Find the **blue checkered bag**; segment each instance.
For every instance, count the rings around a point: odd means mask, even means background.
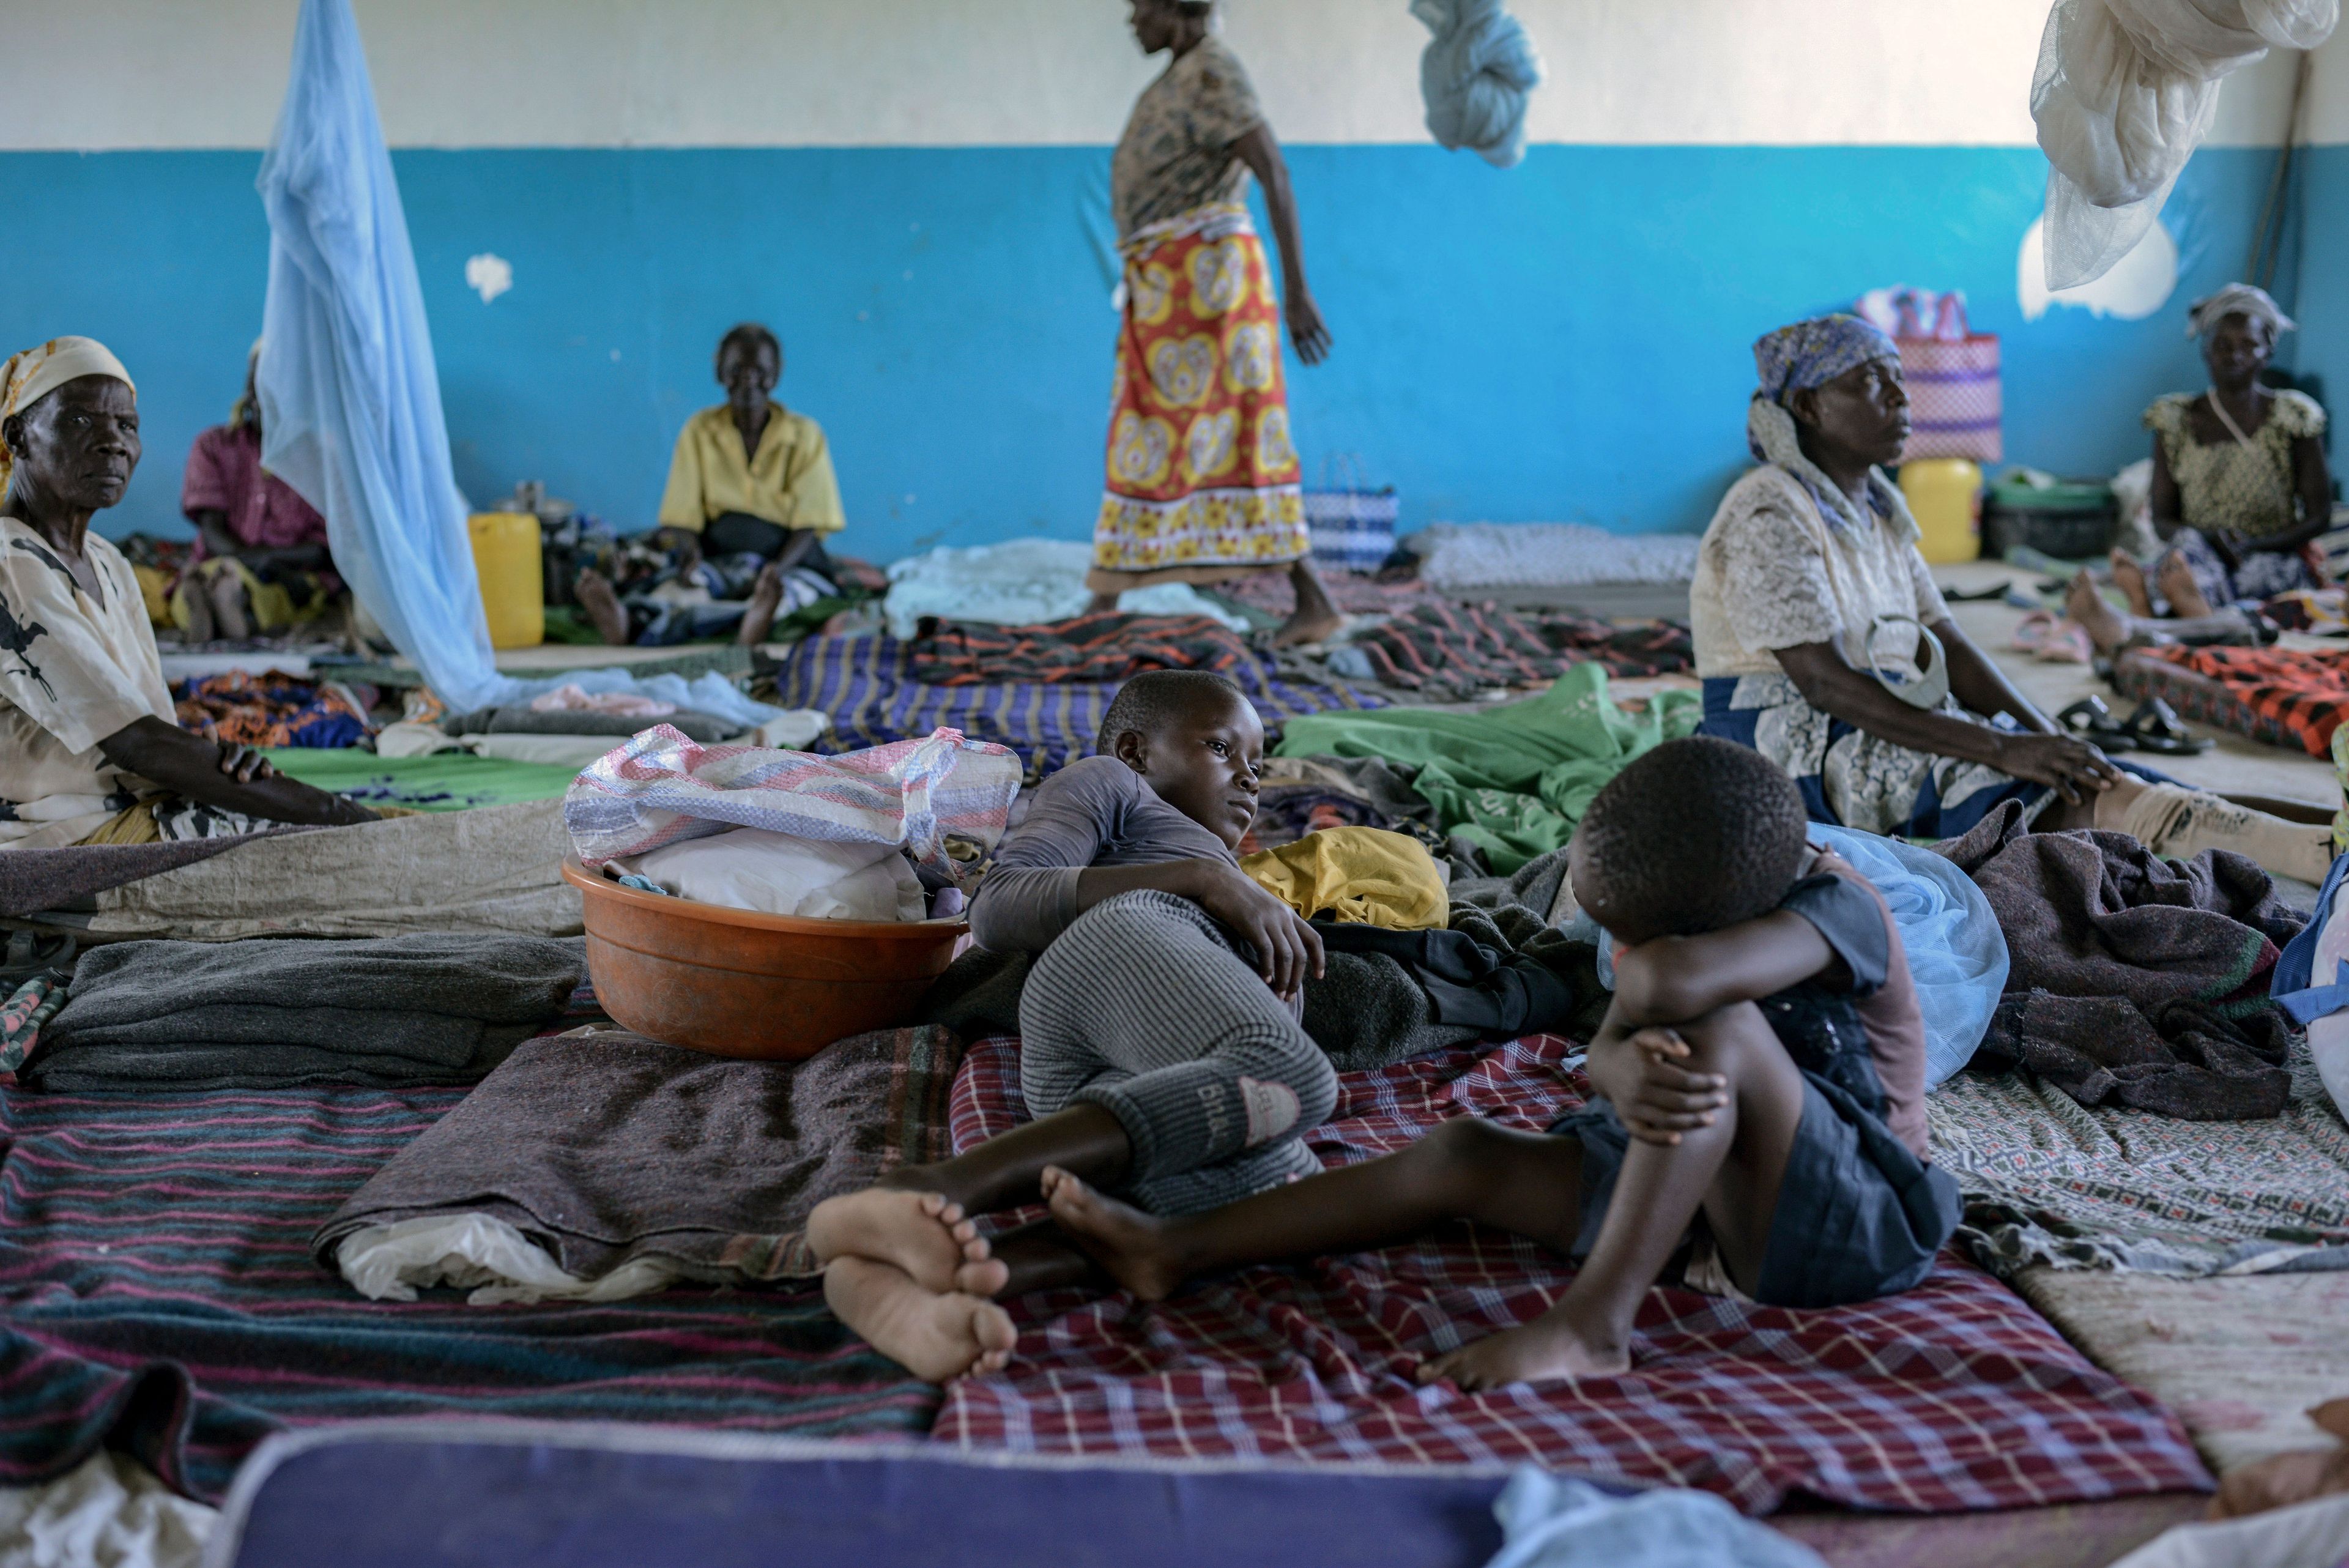
[[[1324,460],[1321,487],[1303,492],[1304,514],[1311,534],[1311,556],[1316,566],[1325,569],[1365,573],[1375,572],[1393,551],[1400,501],[1392,485],[1372,491],[1364,480],[1359,458],[1348,455]]]

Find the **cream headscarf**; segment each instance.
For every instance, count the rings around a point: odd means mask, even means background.
[[[2228,316],[2239,314],[2269,325],[2271,340],[2298,327],[2264,289],[2239,282],[2228,284],[2211,295],[2193,302],[2188,314],[2187,337],[2209,337]]]
[[[15,355],[0,366],[0,421],[16,415],[61,385],[87,375],[107,376],[120,380],[136,394],[136,388],[122,363],[97,340],[81,337],[62,337]],[[0,438],[0,495],[5,495],[13,469],[13,455]]]

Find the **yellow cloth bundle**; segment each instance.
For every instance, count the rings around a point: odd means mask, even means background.
[[[1424,846],[1408,835],[1361,826],[1344,826],[1310,833],[1287,846],[1240,857],[1240,869],[1309,919],[1325,914],[1337,921],[1406,930],[1443,928],[1448,923],[1449,903],[1445,882]]]

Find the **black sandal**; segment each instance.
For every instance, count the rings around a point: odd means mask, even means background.
[[[2090,742],[2107,753],[2134,750],[2138,742],[2114,717],[2101,697],[2092,694],[2063,710],[2057,716],[2057,722],[2067,733]]]
[[[2120,728],[2131,742],[2147,752],[2168,755],[2198,755],[2212,748],[2215,742],[2209,738],[2195,736],[2184,727],[2174,709],[2164,700],[2155,696],[2142,701]]]

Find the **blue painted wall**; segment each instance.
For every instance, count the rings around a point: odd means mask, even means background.
[[[1291,379],[1309,475],[1330,452],[1359,452],[1373,478],[1401,486],[1406,525],[1441,518],[1585,519],[1626,531],[1697,529],[1741,464],[1750,339],[1770,327],[1896,281],[1967,289],[1979,327],[2005,335],[2009,459],[2072,472],[2107,472],[2143,452],[2137,412],[2158,392],[2199,383],[2182,303],[2237,270],[2271,153],[2206,150],[2190,166],[2166,214],[2184,257],[2178,296],[2153,319],[2123,323],[2062,307],[2025,324],[2015,301],[2016,245],[2039,204],[2044,164],[2028,149],[1540,146],[1508,173],[1425,146],[1292,147],[1314,287],[1338,338],[1334,358]],[[760,317],[786,339],[784,397],[831,431],[857,553],[883,560],[936,543],[976,544],[1030,532],[1084,537],[1095,505],[1112,336],[1103,149],[408,151],[395,156],[427,293],[460,484],[482,502],[533,476],[625,528],[650,524],[678,421],[716,397],[709,355],[726,325]],[[172,526],[181,457],[196,431],[224,417],[261,314],[267,243],[250,152],[0,153],[0,188],[40,225],[14,243],[0,292],[0,345],[86,332],[114,346],[140,382],[149,454],[109,531]],[[487,306],[462,286],[464,258],[485,250],[512,262],[515,288]],[[2328,150],[2310,182],[2349,182],[2341,150]],[[2326,341],[2349,346],[2349,314]]]
[[[2294,370],[2322,374],[2336,421],[2345,412],[2341,395],[2349,389],[2349,271],[2343,259],[2349,256],[2349,146],[2334,145],[2309,149],[2301,166],[2302,233],[2299,252],[2298,287],[2286,302],[2302,329],[2285,340]],[[2336,474],[2349,459],[2349,451],[2336,444],[2333,457]]]

